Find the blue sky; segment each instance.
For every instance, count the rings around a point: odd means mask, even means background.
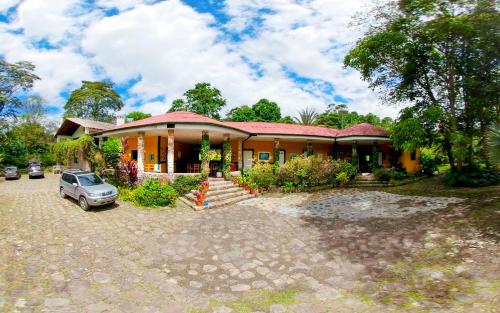
[[[354,13],[367,8],[368,0],[252,0],[174,0],[164,1],[142,0],[64,0],[2,0],[0,7],[0,55],[8,61],[31,60],[36,66],[36,73],[42,78],[32,90],[47,100],[51,115],[55,118],[60,117],[65,101],[71,90],[79,87],[82,80],[105,80],[114,82],[126,105],[122,113],[137,110],[158,114],[167,111],[172,101],[197,82],[205,81],[220,89],[228,104],[224,112],[237,105],[252,104],[262,98],[267,98],[279,103],[284,114],[295,116],[299,110],[309,107],[322,111],[331,102],[346,102],[349,107],[362,113],[373,112],[380,115],[394,116],[397,110],[382,105],[377,97],[360,78],[358,73],[343,67],[342,58],[360,36],[359,31],[348,27]]]

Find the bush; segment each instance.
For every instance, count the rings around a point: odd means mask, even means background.
[[[341,172],[336,175],[336,179],[337,183],[341,186],[345,186],[350,180],[349,175],[347,172]]]
[[[102,151],[104,159],[106,165],[114,168],[117,166],[120,159],[120,154],[122,151],[122,147],[119,139],[113,137],[108,139],[102,143]]]
[[[441,163],[441,161],[440,157],[429,151],[423,150],[422,151],[420,157],[420,163],[421,173],[428,176],[433,176],[436,171],[437,171],[438,167]]]
[[[132,202],[138,206],[149,207],[166,206],[170,206],[174,205],[177,198],[178,198],[178,194],[172,185],[166,183],[162,183],[155,179],[148,179],[143,182],[144,183],[133,190],[130,196]]]
[[[497,170],[493,169],[480,169],[472,170],[461,172],[453,172],[451,171],[445,174],[443,178],[444,181],[447,185],[457,187],[479,187],[493,185],[500,183],[500,174]]]
[[[354,179],[358,172],[358,167],[350,163],[343,161],[333,161],[335,162],[339,162],[340,164],[339,172],[343,172],[347,173],[350,180]]]
[[[394,170],[385,168],[380,168],[373,171],[373,174],[378,180],[387,182],[391,180],[391,178],[394,178]]]
[[[396,180],[403,180],[408,178],[409,176],[405,169],[397,169],[393,170],[393,178]]]
[[[259,162],[259,163],[254,164],[252,168],[248,172],[248,176],[251,181],[255,183],[261,188],[268,189],[276,184],[276,177],[274,173],[274,166],[268,163],[263,163]]]
[[[296,189],[301,189],[329,184],[333,185],[335,182],[337,173],[341,172],[343,168],[347,168],[346,173],[352,169],[350,163],[348,168],[344,165],[348,163],[328,160],[319,160],[313,156],[307,157],[301,156],[287,162],[279,168],[277,178],[278,185],[283,186],[287,183],[293,185]]]
[[[201,188],[201,184],[200,183],[204,180],[201,175],[192,176],[182,175],[184,176],[179,176],[175,178],[174,182],[172,183],[172,187],[176,190],[179,195],[183,195],[188,193],[192,191],[193,190],[197,190]]]

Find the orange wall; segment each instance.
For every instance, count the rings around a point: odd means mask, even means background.
[[[269,152],[271,155],[271,162],[274,162],[273,158],[274,142],[272,141],[248,141],[244,143],[243,149],[254,149],[254,161],[257,161],[259,151],[260,152]],[[294,153],[297,155],[302,155],[307,148],[307,142],[288,141],[280,140],[279,143],[280,150],[285,150],[285,160],[290,160],[290,156]],[[326,159],[328,155],[333,149],[332,144],[326,143],[313,143],[312,146],[314,155],[322,154],[323,158]]]
[[[412,174],[416,172],[420,169],[419,158],[420,160],[420,151],[418,148],[416,151],[416,156],[415,160],[411,160],[411,151],[403,151],[399,157],[399,161],[409,174]]]

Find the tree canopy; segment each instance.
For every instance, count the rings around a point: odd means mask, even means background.
[[[281,110],[279,106],[276,102],[269,101],[268,99],[263,98],[253,105],[252,109],[255,113],[256,121],[267,122],[279,122],[281,119]]]
[[[81,87],[73,91],[72,92],[65,106],[65,111],[64,116],[69,117],[76,117],[105,122],[113,122],[115,118],[114,114],[118,111],[122,109],[124,105],[118,93],[113,88],[113,84],[106,82],[97,82],[83,81]]]
[[[249,106],[247,105],[241,105],[243,106],[236,107],[230,110],[227,115],[227,119],[232,121],[239,122],[256,121],[256,118],[254,110]]]
[[[299,117],[294,118],[299,124],[308,125],[313,125],[316,123],[316,119],[318,115],[318,114],[315,109],[310,108],[306,108],[300,111],[299,112]]]
[[[196,113],[220,120],[220,110],[226,105],[226,101],[222,96],[220,91],[216,87],[211,87],[210,83],[203,82],[201,83],[197,83],[194,88],[189,90],[184,93],[184,98],[174,100],[170,109],[169,112],[184,110]]]
[[[128,113],[125,117],[125,122],[128,122],[135,121],[151,117],[152,115],[148,113],[144,113],[139,111],[135,111]]]
[[[442,138],[442,147],[446,152],[453,169],[474,165],[475,142],[479,142],[480,155],[483,161],[487,160],[486,140],[488,127],[499,119],[500,109],[500,90],[498,64],[498,52],[500,48],[500,17],[493,0],[474,0],[452,1],[430,0],[416,0],[412,1],[393,1],[374,9],[369,20],[369,26],[365,35],[347,55],[344,60],[345,65],[357,69],[372,88],[379,91],[387,103],[410,103],[416,116],[422,117],[429,108],[437,107],[439,116],[430,127],[437,131]],[[408,125],[416,122],[402,117],[399,122],[406,124],[394,128],[406,132]]]
[[[14,63],[9,63],[1,59],[0,60],[0,118],[7,117],[14,117],[17,113],[17,109],[22,106],[22,101],[18,94],[22,91],[26,91],[32,88],[35,81],[41,79],[32,72],[34,72],[35,66],[31,63],[26,61],[22,61]]]

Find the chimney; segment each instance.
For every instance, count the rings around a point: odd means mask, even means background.
[[[121,125],[125,123],[125,117],[122,115],[118,116],[116,116],[116,125]]]

